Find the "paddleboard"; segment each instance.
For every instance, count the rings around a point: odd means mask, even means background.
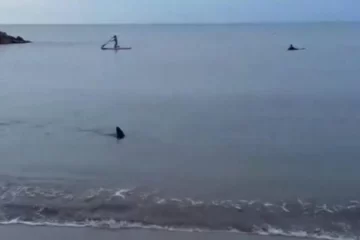
[[[101,49],[104,50],[130,50],[133,48],[129,47],[125,47],[111,48],[102,47]]]

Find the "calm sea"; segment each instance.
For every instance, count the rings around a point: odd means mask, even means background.
[[[360,24],[354,23],[312,24],[174,25],[0,25],[0,29],[14,35],[20,35],[35,42],[27,45],[0,46],[0,222],[6,223],[46,224],[120,228],[135,227],[217,230],[236,230],[246,232],[317,237],[354,237],[360,234],[360,190],[359,186],[360,152]],[[99,47],[114,34],[118,35],[120,47],[133,47],[131,51],[101,51]],[[122,142],[106,135],[115,132],[115,126],[120,126],[127,136]],[[291,43],[307,50],[295,52],[285,51]]]

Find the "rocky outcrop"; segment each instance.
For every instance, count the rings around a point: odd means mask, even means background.
[[[20,36],[14,37],[7,34],[8,33],[2,32],[0,30],[0,45],[3,44],[19,44],[30,43],[30,41],[25,40],[21,37]]]

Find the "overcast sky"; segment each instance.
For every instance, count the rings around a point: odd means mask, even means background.
[[[193,23],[197,22],[208,23],[241,22],[288,21],[360,21],[360,0],[0,0],[0,23],[175,23]]]

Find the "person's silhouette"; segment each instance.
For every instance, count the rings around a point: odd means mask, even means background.
[[[294,50],[298,50],[298,48],[296,48],[291,44],[288,49],[289,51]]]
[[[117,48],[119,48],[117,36],[115,34],[113,37],[114,45],[115,50]]]

